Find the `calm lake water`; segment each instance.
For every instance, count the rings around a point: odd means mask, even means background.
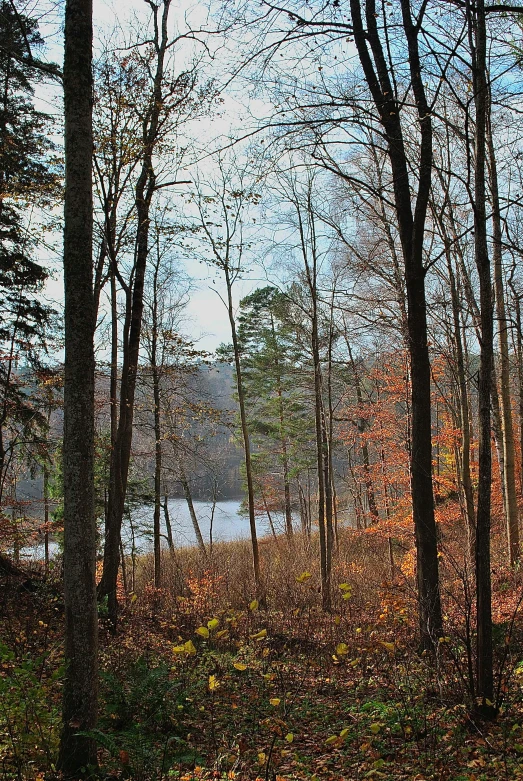
[[[249,520],[247,516],[240,514],[241,499],[216,502],[212,527],[213,542],[250,538]],[[134,510],[132,516],[132,524],[125,518],[122,533],[122,540],[126,554],[130,553],[133,546],[133,528],[135,552],[146,552],[152,549],[153,505],[145,505]],[[186,501],[180,498],[169,499],[168,506],[174,541],[176,547],[192,546],[197,542]],[[203,501],[193,501],[194,507],[205,544],[209,545],[211,526],[212,503]],[[25,548],[22,554],[24,558],[43,559],[44,555],[43,542]],[[270,534],[270,527],[267,515],[257,518],[257,531],[260,536]],[[277,533],[284,530],[284,515],[275,513],[271,515]],[[161,522],[162,543],[166,548],[167,540],[163,511],[162,509]],[[59,551],[57,543],[50,542],[50,556],[55,555]],[[298,520],[295,524],[297,529]]]
[[[215,506],[212,527],[212,536],[213,542],[250,538],[249,518],[240,513],[241,499],[218,501]],[[180,498],[174,498],[168,501],[169,513],[174,541],[176,547],[193,546],[196,542],[196,538],[186,501]],[[152,548],[153,506],[144,506],[133,512],[133,525],[139,530],[135,538],[135,545],[142,552]],[[193,504],[205,545],[209,544],[211,528],[212,502],[194,501]],[[260,536],[271,533],[267,516],[256,518],[257,530]],[[132,544],[132,532],[129,522],[126,522],[122,535],[124,547],[130,551]],[[282,514],[271,514],[276,531],[283,531],[284,521]],[[161,533],[165,536],[163,542],[167,545],[165,524],[162,509],[161,522]]]

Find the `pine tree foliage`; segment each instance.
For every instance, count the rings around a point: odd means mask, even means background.
[[[26,442],[43,421],[31,400],[31,388],[27,384],[24,367],[40,368],[42,354],[51,329],[53,312],[41,295],[49,272],[35,259],[38,246],[38,228],[41,223],[42,209],[51,206],[58,193],[60,179],[52,142],[48,137],[52,119],[35,107],[35,88],[42,80],[42,74],[27,61],[27,52],[39,49],[43,44],[36,21],[19,12],[13,3],[1,2],[0,7],[0,328],[0,476],[2,489],[8,467],[20,440]]]

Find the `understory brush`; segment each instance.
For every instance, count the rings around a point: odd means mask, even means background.
[[[522,575],[495,560],[493,577],[498,719],[489,723],[474,720],[474,595],[460,527],[446,529],[440,555],[445,634],[435,640],[435,653],[418,653],[412,545],[406,536],[389,539],[379,534],[341,530],[332,575],[333,611],[322,612],[315,538],[264,540],[261,545],[268,609],[262,611],[255,597],[248,542],[218,543],[209,557],[191,549],[164,554],[162,589],[151,587],[151,557],[136,559],[135,592],[127,596],[116,636],[100,621],[101,668],[100,717],[95,734],[99,747],[100,776],[145,781],[208,779],[334,781],[371,778],[452,781],[482,781],[523,778],[523,629],[520,615]],[[52,779],[59,733],[62,614],[59,598],[13,592],[2,601],[4,616],[0,665],[0,779]]]

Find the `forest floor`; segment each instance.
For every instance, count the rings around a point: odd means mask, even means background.
[[[184,562],[173,562],[171,582],[159,591],[147,584],[150,560],[140,560],[135,591],[127,600],[116,636],[101,622],[101,708],[96,738],[100,747],[98,778],[128,778],[140,781],[224,779],[243,781],[399,779],[413,781],[484,781],[523,778],[523,622],[518,614],[522,577],[495,566],[494,587],[497,695],[500,708],[497,719],[484,723],[471,716],[473,702],[469,689],[466,619],[474,616],[455,565],[443,573],[446,633],[433,654],[419,654],[416,645],[416,608],[409,574],[386,581],[386,547],[378,538],[353,539],[337,561],[333,581],[333,612],[326,614],[320,610],[317,577],[303,566],[312,552],[277,549],[275,543],[264,547],[265,565],[272,564],[268,588],[268,610],[261,610],[250,591],[248,547],[239,543],[223,544],[212,567],[191,551]],[[63,617],[59,582],[47,581],[28,593],[13,583],[0,591],[0,779],[56,779],[53,766],[59,736]]]

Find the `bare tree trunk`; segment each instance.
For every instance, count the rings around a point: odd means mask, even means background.
[[[152,333],[150,355],[150,361],[152,372],[154,417],[155,457],[154,486],[153,546],[154,554],[154,586],[159,589],[161,585],[161,531],[160,527],[161,507],[162,448],[160,383],[160,379],[157,360],[158,330],[159,326],[158,319],[158,273],[161,259],[157,258],[153,279],[152,323],[151,321]]]
[[[408,166],[401,122],[401,106],[397,101],[380,37],[375,0],[367,0],[365,7],[366,30],[363,26],[361,0],[350,0],[355,42],[365,77],[384,130],[392,172],[395,208],[403,255],[407,296],[407,323],[412,395],[411,486],[417,557],[420,638],[422,647],[431,647],[441,633],[442,621],[436,527],[432,483],[431,400],[431,382],[427,327],[423,246],[427,206],[430,192],[433,160],[431,112],[426,99],[420,60],[418,38],[421,27],[412,20],[410,0],[400,0],[403,26],[408,52],[410,77],[418,114],[420,141],[419,173],[415,207],[413,212]]]
[[[309,534],[309,526],[307,509],[307,505],[303,489],[299,480],[298,481],[298,492],[300,504],[300,508],[301,530],[304,538],[308,538]]]
[[[376,502],[372,478],[370,471],[370,461],[368,445],[364,436],[366,428],[366,422],[364,418],[360,417],[357,422],[357,428],[361,438],[362,438],[361,449],[364,474],[364,479],[368,508],[374,522],[379,520],[379,514]],[[345,339],[354,376],[355,383],[356,397],[358,409],[363,409],[363,397],[360,377],[353,356],[347,333],[345,333]]]
[[[119,421],[111,461],[107,522],[104,549],[104,564],[102,577],[98,589],[99,597],[107,596],[109,617],[114,628],[117,620],[117,598],[116,594],[119,565],[119,541],[123,518],[132,440],[134,403],[143,307],[143,295],[145,268],[148,251],[149,209],[151,191],[146,197],[142,191],[137,200],[138,235],[136,264],[131,309],[128,317],[129,329],[124,338],[124,355],[121,374]]]
[[[315,219],[312,197],[313,181],[309,179],[306,195],[306,202],[303,206],[297,192],[293,192],[293,201],[296,213],[300,238],[300,246],[310,299],[310,334],[314,379],[314,396],[318,497],[318,515],[321,589],[323,610],[331,611],[331,567],[332,545],[332,505],[328,455],[328,445],[323,396],[323,383],[320,352],[319,330],[318,264]]]
[[[324,491],[325,495],[325,523],[326,545],[326,565],[329,581],[331,576],[334,537],[333,528],[333,514],[332,491],[332,485],[330,467],[330,457],[327,427],[327,422],[325,418],[325,409],[323,403],[323,399],[321,399],[322,454]]]
[[[278,387],[277,391],[278,395],[280,424],[280,436],[282,451],[284,490],[284,503],[286,536],[291,539],[293,535],[292,514],[290,488],[288,455],[287,444],[284,427],[284,419],[283,396],[280,378],[278,378]]]
[[[136,538],[133,520],[132,519],[132,515],[129,516],[131,535],[131,591],[135,594],[136,584]]]
[[[160,526],[161,508],[161,486],[162,464],[161,430],[160,417],[160,405],[159,382],[157,368],[153,366],[153,377],[154,389],[153,393],[154,413],[155,448],[154,499],[153,534],[154,560],[154,583],[156,588],[161,587],[161,530]]]
[[[120,540],[120,554],[122,574],[123,586],[125,594],[128,594],[128,582],[127,575],[125,558],[123,544],[121,537]]]
[[[45,530],[44,535],[44,559],[45,575],[49,575],[49,494],[49,469],[46,461],[44,461],[43,472],[43,482],[44,504],[44,526]]]
[[[164,75],[164,66],[168,45],[167,22],[171,0],[163,0],[158,20],[159,7],[154,6],[156,22],[156,62],[150,116],[144,126],[144,148],[142,164],[135,191],[136,218],[137,224],[134,275],[132,290],[127,291],[127,303],[123,339],[123,356],[121,373],[119,419],[111,460],[109,490],[108,513],[105,536],[103,573],[98,589],[99,597],[107,596],[109,618],[114,629],[117,621],[117,582],[119,566],[119,542],[124,510],[132,443],[134,404],[144,303],[144,281],[149,248],[150,208],[156,185],[156,179],[153,162],[154,147],[157,141],[160,115],[163,104],[162,86]]]
[[[472,563],[475,559],[475,509],[470,464],[471,422],[470,408],[466,375],[460,311],[460,301],[452,259],[451,250],[451,240],[447,233],[443,219],[438,219],[444,243],[451,298],[454,347],[455,352],[459,403],[459,421],[461,432],[461,442],[459,448],[459,476],[458,483],[462,498],[462,503],[467,533],[469,556]],[[443,187],[443,181],[440,174],[440,180]],[[437,214],[436,207],[433,214]]]
[[[333,525],[334,539],[336,547],[336,553],[339,554],[340,544],[339,526],[338,509],[338,500],[335,480],[333,475],[332,464],[331,465],[331,485],[332,495],[333,517]]]
[[[519,467],[520,473],[520,489],[523,493],[523,331],[522,333],[523,324],[522,320],[520,298],[516,291],[513,288],[514,303],[516,322],[516,350],[517,362],[519,401],[518,407],[519,417],[520,451],[520,463]]]
[[[334,420],[332,389],[332,376],[333,350],[335,338],[334,325],[334,315],[335,285],[333,284],[330,306],[328,347],[327,356],[327,405],[323,407],[325,439],[324,454],[327,464],[327,468],[325,472],[326,490],[326,516],[329,570],[332,568],[332,557],[335,538],[335,522],[336,515],[334,506],[335,500],[335,494],[333,464]]]
[[[250,440],[247,421],[240,355],[240,351],[237,334],[232,295],[232,283],[228,266],[224,267],[227,292],[227,308],[233,345],[236,375],[236,380],[242,435],[244,446],[245,472],[246,476],[248,499],[249,518],[255,587],[258,600],[262,608],[266,608],[266,596],[261,574],[259,550],[256,526],[254,500],[254,487],[252,471]]]
[[[311,273],[309,268],[308,273],[310,279],[309,286],[311,291],[312,307],[311,333],[312,337],[312,353],[314,369],[314,386],[316,442],[317,452],[318,508],[318,521],[320,541],[320,559],[322,606],[325,611],[331,611],[331,593],[330,570],[332,543],[329,539],[329,519],[332,526],[332,518],[328,511],[327,506],[330,496],[330,485],[326,487],[326,479],[329,475],[327,458],[328,458],[322,395],[322,376],[319,347],[318,318],[318,301],[316,285],[316,262],[314,258],[314,267]]]
[[[491,456],[491,396],[493,353],[493,300],[487,238],[486,197],[485,171],[486,167],[486,131],[488,111],[488,93],[486,63],[486,47],[487,43],[484,0],[477,0],[473,8],[467,0],[470,42],[472,54],[472,70],[475,110],[475,170],[474,203],[475,258],[480,284],[480,316],[481,334],[479,388],[479,468],[476,531],[476,599],[477,621],[477,695],[482,699],[483,709],[487,714],[492,708],[493,692],[493,653],[491,597],[490,550],[491,477],[492,473]]]
[[[276,351],[274,356],[276,372],[277,389],[280,433],[280,439],[282,451],[283,480],[284,484],[284,502],[285,524],[286,534],[289,540],[293,537],[292,515],[289,472],[289,467],[287,437],[285,430],[285,422],[282,381],[280,369],[280,365],[277,352]],[[275,344],[277,344],[277,339],[273,316],[271,312],[271,324],[272,336]]]
[[[354,510],[356,519],[356,528],[359,530],[367,528],[366,515],[364,505],[363,505],[359,481],[356,478],[352,461],[351,452],[349,449],[347,456],[349,472],[352,478],[352,482],[353,486],[351,492],[353,499]]]
[[[213,539],[214,519],[216,507],[218,492],[218,486],[216,477],[213,477],[213,492],[211,514],[210,518],[209,533],[209,555],[212,559],[213,549]]]
[[[116,280],[115,275],[111,273],[110,281],[111,295],[111,357],[110,380],[110,421],[111,443],[111,452],[115,442],[118,422],[117,397],[118,373],[118,325],[117,302]]]
[[[98,633],[95,577],[96,533],[94,505],[94,334],[95,320],[93,290],[92,230],[93,226],[92,181],[92,0],[67,0],[65,22],[64,88],[66,177],[64,215],[65,359],[63,463],[64,487],[64,580],[65,602],[65,674],[63,688],[63,719],[58,766],[64,777],[76,779],[88,774],[97,763],[95,740],[87,735],[96,725],[98,693]]]
[[[480,308],[477,303],[472,286],[469,274],[466,267],[463,253],[458,238],[458,232],[451,207],[447,206],[447,211],[449,215],[453,233],[453,240],[459,265],[459,271],[465,295],[473,320],[478,341],[481,342],[481,323]],[[492,414],[492,428],[494,435],[502,488],[503,500],[505,505],[505,487],[503,429],[497,387],[495,366],[493,362],[492,367],[491,394]]]
[[[275,540],[278,541],[278,539],[272,518],[272,517],[264,494],[262,490],[262,498],[264,505],[265,511],[269,522],[269,526],[272,534]]]
[[[180,477],[185,497],[195,534],[198,547],[203,555],[207,558],[207,553],[194,507],[189,484],[180,461],[179,465]]]
[[[320,553],[320,567],[322,602],[322,606],[325,611],[330,611],[331,605],[330,573],[328,568],[327,539],[325,517],[325,493],[323,467],[323,445],[321,391],[321,369],[319,355],[317,324],[317,317],[313,313],[312,326],[312,348],[314,367],[315,411],[315,419],[317,462],[318,496],[318,518]],[[313,303],[313,311],[315,312],[317,303]]]
[[[503,466],[505,490],[504,494],[509,560],[512,567],[520,558],[519,524],[515,472],[515,452],[510,390],[510,367],[508,341],[508,321],[506,312],[502,262],[502,236],[498,186],[497,165],[491,125],[489,116],[487,123],[487,139],[490,167],[490,187],[492,199],[493,250],[494,282],[500,356],[500,386],[501,416],[503,432]]]
[[[174,542],[173,538],[172,529],[168,507],[168,496],[165,494],[163,507],[164,513],[164,518],[166,529],[167,540],[169,549],[171,552],[174,551]]]

